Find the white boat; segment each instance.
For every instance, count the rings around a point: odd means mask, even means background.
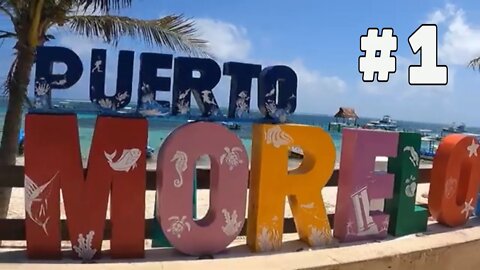
[[[467,132],[466,129],[466,125],[463,123],[457,124],[454,122],[448,127],[443,128],[442,131],[442,136],[447,135],[453,133],[463,133]]]
[[[240,124],[233,122],[222,122],[222,125],[226,126],[228,129],[233,130],[239,130],[241,128]]]
[[[368,122],[367,124],[363,126],[363,128],[370,129],[378,129],[392,131],[396,131],[398,128],[397,122],[390,117],[389,115],[385,115],[381,118],[383,119]]]

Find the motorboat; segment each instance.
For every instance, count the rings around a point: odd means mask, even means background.
[[[228,129],[233,130],[239,130],[241,128],[240,124],[232,122],[222,122],[222,125],[226,126]]]
[[[363,128],[368,129],[378,129],[392,131],[396,131],[398,128],[397,121],[393,120],[389,115],[384,115],[381,120],[376,120],[368,122],[367,124],[363,126]]]
[[[442,136],[447,135],[453,133],[463,133],[467,132],[466,129],[466,125],[463,123],[457,124],[454,122],[448,127],[443,128],[442,131]]]

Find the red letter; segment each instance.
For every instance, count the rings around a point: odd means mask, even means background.
[[[60,187],[63,196],[70,238],[75,254],[85,260],[89,260],[100,253],[104,230],[108,198],[111,190],[111,210],[112,238],[111,243],[112,257],[143,257],[144,253],[145,165],[145,152],[147,137],[147,123],[146,119],[119,118],[99,116],[97,119],[88,161],[88,173],[85,181],[82,165],[76,115],[42,115],[28,114],[26,120],[25,161],[26,223],[27,253],[30,258],[60,258]]]

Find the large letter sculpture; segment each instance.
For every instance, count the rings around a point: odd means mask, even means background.
[[[436,153],[431,174],[431,180],[428,200],[430,213],[440,223],[452,227],[463,225],[474,211],[477,199],[480,177],[480,158],[478,152],[479,145],[476,139],[472,137],[460,134],[453,134],[444,138],[440,144]]]
[[[297,125],[281,125],[257,124],[253,126],[252,154],[247,232],[247,244],[252,251],[269,251],[278,250],[282,243],[285,198],[287,195],[300,239],[312,246],[327,245],[331,239],[331,231],[322,197],[321,191],[333,173],[335,161],[335,148],[332,140],[328,133],[317,127]],[[290,172],[288,170],[288,154],[291,146],[297,146],[303,149],[304,157],[300,167]]]
[[[111,220],[112,228],[111,253],[113,258],[128,257],[144,257],[145,207],[145,153],[147,133],[147,121],[142,118],[138,119],[103,117],[97,119],[88,161],[88,172],[85,180],[81,158],[76,115],[45,115],[27,114],[26,119],[25,158],[25,177],[26,225],[27,251],[30,258],[60,258],[60,189],[62,190],[70,239],[76,255],[87,261],[100,254],[104,230],[108,199],[111,190]]]
[[[119,51],[117,74],[117,79],[115,95],[111,96],[107,96],[105,92],[106,68],[106,50],[102,49],[93,49],[92,51],[90,71],[90,101],[100,107],[101,110],[110,111],[114,111],[125,107],[130,103],[132,92],[133,69],[134,59],[134,51]]]
[[[41,46],[37,48],[36,55],[35,83],[34,88],[35,101],[34,104],[37,109],[52,109],[51,98],[51,89],[66,89],[72,86],[81,78],[83,71],[83,66],[80,58],[76,53],[69,49],[61,47]],[[62,74],[54,74],[54,63],[63,63],[66,67],[66,71]]]
[[[418,133],[400,133],[396,158],[389,158],[388,165],[388,172],[395,175],[394,192],[393,199],[386,200],[385,211],[390,214],[389,233],[396,236],[401,236],[418,232],[423,232],[427,230],[428,210],[415,204],[417,188],[417,183],[419,176],[419,172],[420,158],[419,154],[421,145],[421,135]]]
[[[248,157],[240,139],[233,133],[221,125],[205,122],[197,122],[187,124],[178,128],[165,140],[159,153],[157,167],[157,217],[168,240],[178,251],[192,255],[208,255],[217,253],[225,249],[236,237],[241,231],[245,218],[245,210],[248,174]],[[198,221],[193,220],[191,203],[196,160],[203,154],[208,154],[211,161],[210,184],[210,209],[204,218]]]
[[[393,193],[394,181],[394,176],[390,174],[385,174],[375,173],[375,156],[383,156],[396,157],[399,133],[350,129],[343,129],[342,148],[339,176],[337,201],[334,219],[334,236],[342,242],[351,241],[356,241],[368,239],[382,238],[386,237],[389,224],[389,216],[379,211],[370,211],[370,200],[377,199],[391,198]]]

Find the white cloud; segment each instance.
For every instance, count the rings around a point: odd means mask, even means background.
[[[446,4],[444,8],[442,9],[438,9],[428,15],[427,23],[436,24],[443,23],[448,18],[454,15],[455,15],[456,11],[457,10],[455,6],[451,4]]]
[[[209,42],[210,51],[220,60],[245,60],[249,55],[251,48],[251,43],[247,35],[247,30],[243,27],[237,26],[227,22],[206,18],[195,19],[197,27],[202,38],[208,40]]]
[[[473,58],[480,56],[480,26],[469,24],[467,21],[464,10],[448,3],[444,8],[432,12],[428,17],[430,22],[438,24],[439,32],[446,28],[443,38],[439,38],[439,52],[438,52],[440,61],[449,64],[460,65],[465,66]]]
[[[89,57],[91,54],[91,50],[95,48],[103,48],[107,46],[100,41],[85,37],[78,36],[73,34],[64,34],[59,37],[57,41],[59,45],[70,49],[77,53],[81,57]]]
[[[284,64],[290,67],[297,73],[298,81],[298,97],[297,112],[312,113],[324,113],[329,111],[337,106],[332,104],[331,98],[337,99],[344,95],[338,95],[347,91],[347,84],[340,78],[336,76],[327,76],[317,70],[308,67],[299,59],[291,61],[281,59],[284,61],[269,61],[254,59],[250,56],[252,45],[246,29],[227,22],[205,18],[196,19],[196,23],[203,38],[210,42],[211,51],[215,54],[219,61],[231,61],[233,60],[260,64],[264,67],[277,64]],[[227,104],[228,100],[227,91],[221,91],[220,89],[216,91],[219,99]],[[253,93],[251,104],[252,108],[256,108],[256,87],[254,84],[252,89]],[[223,87],[217,86],[217,88],[222,88],[229,87],[228,81],[223,78],[221,84]]]
[[[310,91],[318,92],[341,93],[346,91],[346,84],[343,80],[336,76],[325,76],[321,74],[316,70],[311,69],[307,68],[301,60],[295,60],[289,65],[297,74],[300,89],[301,87]]]
[[[292,68],[296,72],[298,80],[298,86],[297,91],[298,95],[296,111],[300,113],[312,113],[316,114],[321,113],[327,113],[338,108],[338,102],[345,102],[344,95],[347,91],[347,83],[339,77],[326,75],[305,65],[302,60],[298,59],[288,63],[282,63]]]

